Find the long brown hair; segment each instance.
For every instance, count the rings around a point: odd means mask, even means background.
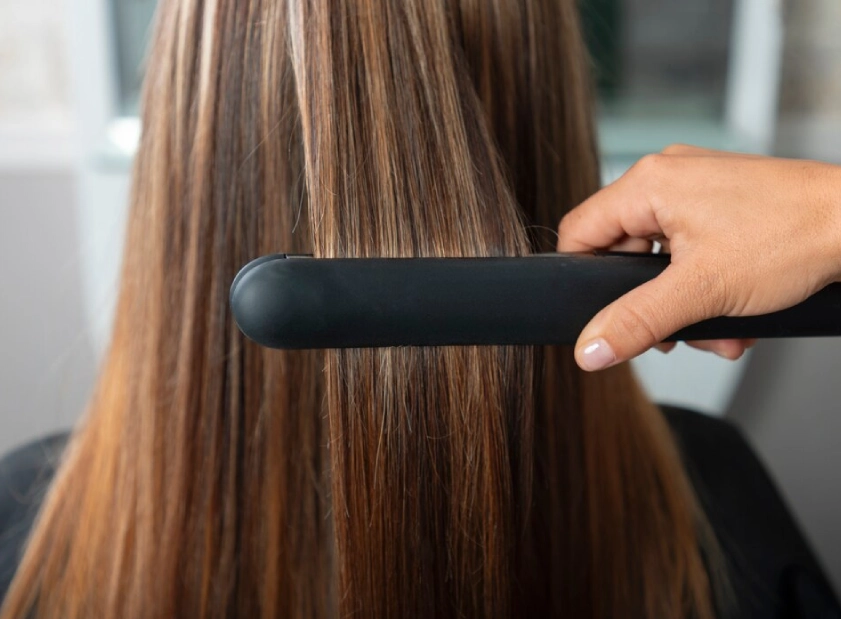
[[[265,350],[242,338],[230,316],[227,290],[238,268],[258,255],[283,251],[330,256],[511,256],[552,249],[552,231],[565,211],[597,189],[598,176],[587,69],[573,0],[163,0],[159,11],[142,106],[143,133],[136,162],[130,219],[114,335],[87,415],[71,440],[1,614],[4,619],[32,614],[43,617],[498,617],[511,616],[644,617],[713,616],[713,597],[704,558],[715,550],[662,415],[643,396],[626,365],[594,376],[578,372],[568,348],[466,347],[290,352]]]

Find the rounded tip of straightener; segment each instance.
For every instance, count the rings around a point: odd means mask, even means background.
[[[274,348],[286,348],[285,336],[290,332],[290,322],[293,318],[286,300],[291,290],[283,279],[283,270],[270,263],[282,263],[286,257],[284,253],[259,258],[245,265],[233,280],[230,293],[230,304],[235,321],[240,331],[250,339],[261,345]],[[271,316],[273,320],[267,321],[266,316]]]

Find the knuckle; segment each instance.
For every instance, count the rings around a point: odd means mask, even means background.
[[[658,213],[658,220],[662,210],[668,207],[673,201],[669,199],[670,187],[673,182],[676,160],[668,155],[658,153],[644,156],[632,166],[629,175],[633,180],[650,205]]]
[[[562,218],[557,227],[557,246],[559,251],[564,251],[566,247],[568,247],[573,236],[573,226],[572,228],[573,221],[569,214]]]
[[[659,318],[640,306],[630,305],[624,307],[613,316],[611,327],[624,339],[633,342],[636,347],[647,347],[659,342],[667,335],[660,335],[661,330],[656,327]]]
[[[648,154],[639,159],[631,168],[631,172],[640,177],[647,178],[656,177],[662,173],[667,161],[667,156],[659,153],[655,154]]]
[[[675,143],[669,145],[661,151],[661,154],[666,155],[679,155],[684,154],[691,151],[693,149],[686,144],[682,143]]]
[[[570,214],[568,213],[563,216],[559,223],[557,227],[557,231],[559,236],[563,237],[568,230],[570,225]]]

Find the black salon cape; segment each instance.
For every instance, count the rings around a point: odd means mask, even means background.
[[[817,561],[768,475],[737,428],[727,421],[665,406],[664,411],[680,446],[686,468],[727,557],[730,579],[737,607],[726,615],[736,619],[841,619],[841,608]],[[55,435],[20,448],[0,460],[0,600],[4,596],[18,563],[21,549],[66,441],[66,435]]]

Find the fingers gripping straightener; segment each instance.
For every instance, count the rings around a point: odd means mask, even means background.
[[[231,287],[230,300],[235,319],[245,336],[269,348],[302,349],[461,345],[548,344],[573,344],[584,326],[600,310],[630,290],[660,274],[669,264],[669,255],[594,252],[590,254],[540,254],[524,257],[476,258],[359,258],[325,259],[286,254],[265,256],[248,263],[237,275]],[[687,327],[667,340],[841,336],[841,284],[832,284],[795,307],[762,316],[715,318]]]

